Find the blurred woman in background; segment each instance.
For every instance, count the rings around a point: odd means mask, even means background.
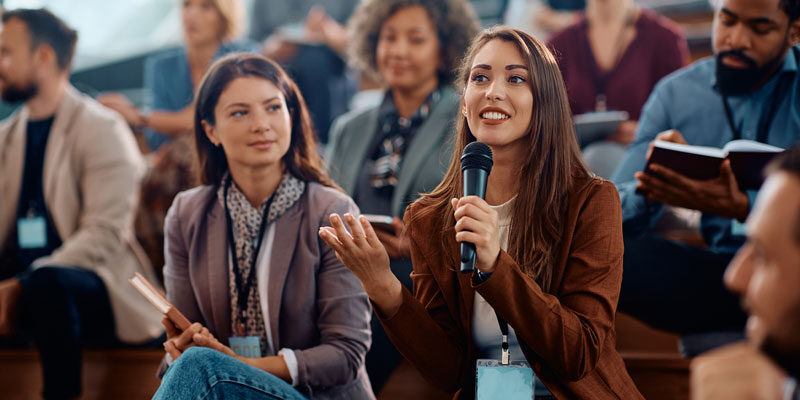
[[[689,57],[686,39],[677,24],[648,10],[641,9],[631,0],[587,0],[585,15],[575,24],[556,34],[548,41],[548,45],[555,54],[566,86],[573,115],[607,111],[626,111],[630,119],[621,123],[615,132],[610,132],[604,141],[588,145],[584,150],[584,159],[593,171],[602,177],[609,178],[622,158],[626,147],[633,141],[641,109],[657,82],[663,77],[687,64]]]
[[[163,265],[163,223],[166,212],[176,193],[194,186],[192,170],[194,158],[194,152],[191,139],[194,92],[200,80],[213,60],[234,51],[258,51],[258,44],[237,39],[243,34],[243,5],[241,0],[182,0],[181,13],[184,43],[181,47],[151,55],[145,60],[144,87],[146,95],[144,108],[138,108],[123,95],[114,93],[102,95],[97,99],[103,104],[121,113],[130,125],[143,132],[146,146],[145,153],[154,152],[149,158],[150,167],[143,182],[140,204],[135,223],[137,237],[154,265]]]
[[[356,66],[371,73],[386,85],[382,102],[376,106],[346,114],[336,120],[331,131],[327,157],[332,178],[352,196],[363,213],[394,217],[394,225],[379,233],[392,259],[392,270],[409,288],[411,267],[401,219],[407,205],[417,198],[419,193],[432,190],[442,179],[451,148],[446,143],[452,131],[452,123],[458,112],[458,96],[451,86],[455,67],[467,48],[469,41],[479,28],[473,8],[464,0],[366,0],[359,5],[348,25],[351,59]],[[374,322],[374,349],[367,355],[367,369],[377,392],[401,358],[384,334],[379,324]]]

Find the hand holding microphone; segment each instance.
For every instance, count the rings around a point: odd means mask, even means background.
[[[461,263],[460,272],[465,273],[471,273],[476,265],[483,273],[492,272],[500,250],[499,239],[498,214],[484,201],[487,180],[492,166],[492,157],[490,148],[482,142],[472,142],[466,146],[461,157],[463,182],[463,198],[451,200],[456,221],[456,240],[461,243]]]

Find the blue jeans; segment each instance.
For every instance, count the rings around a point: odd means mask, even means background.
[[[168,369],[156,394],[153,399],[262,399],[307,400],[307,398],[286,382],[275,376],[215,350],[198,347],[192,347],[184,352]]]

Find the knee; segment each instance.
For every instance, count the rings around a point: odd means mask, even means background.
[[[216,350],[200,347],[191,347],[182,353],[182,355],[169,367],[168,374],[180,376],[180,380],[187,379],[191,381],[207,381],[209,374],[214,368],[214,366],[220,364],[224,355]]]
[[[22,296],[23,303],[29,307],[45,307],[49,309],[67,304],[68,288],[67,290],[68,283],[62,267],[43,267],[33,270],[22,282]]]

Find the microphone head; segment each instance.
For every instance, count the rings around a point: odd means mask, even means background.
[[[475,141],[468,144],[464,149],[461,158],[461,170],[472,169],[477,168],[485,171],[488,173],[490,172],[493,164],[491,148],[484,143]]]

